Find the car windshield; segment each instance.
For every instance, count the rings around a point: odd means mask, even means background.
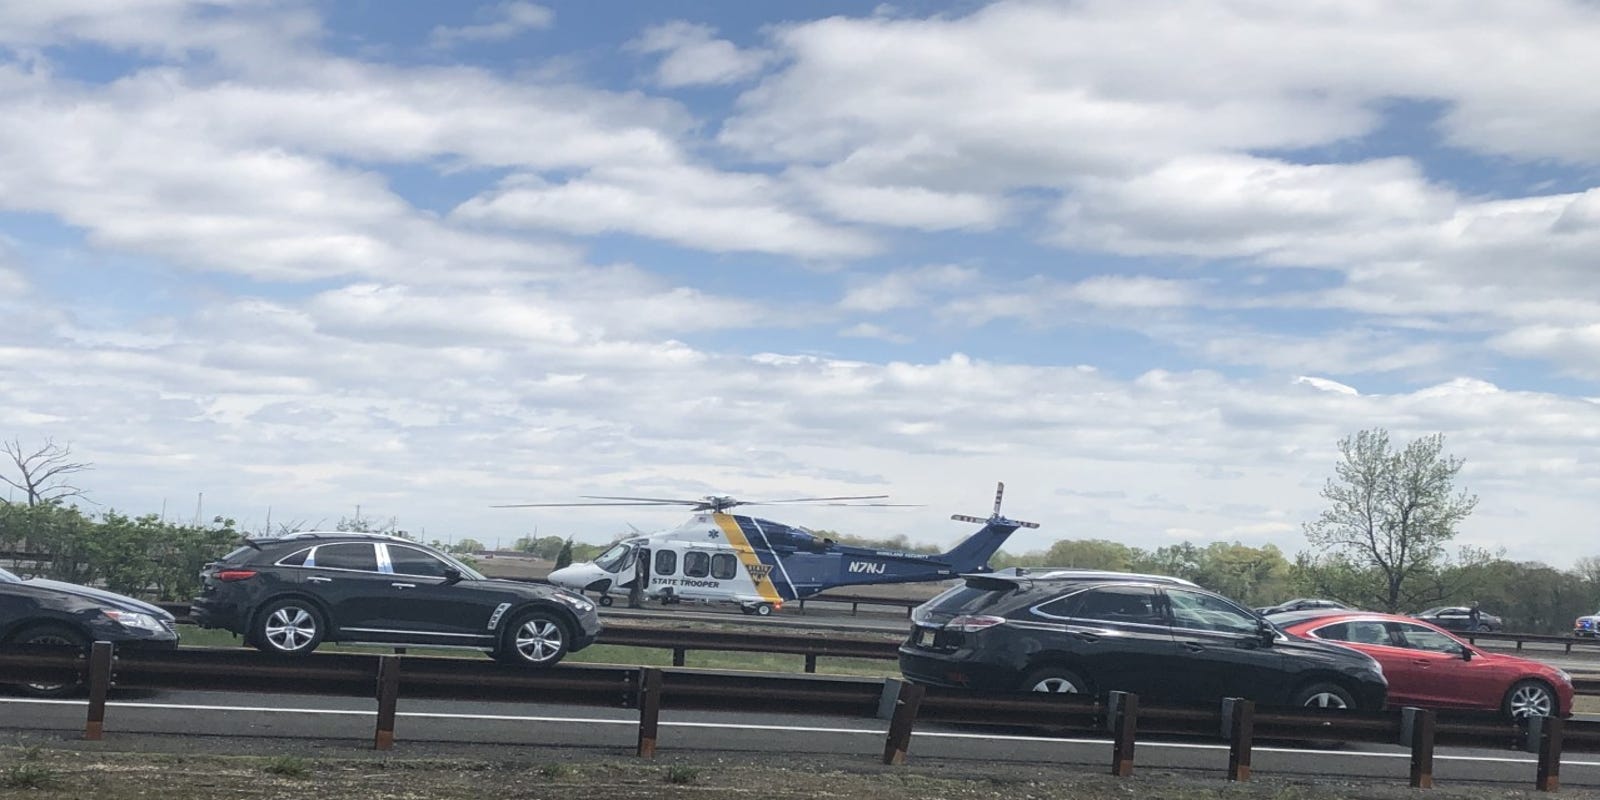
[[[1447,609],[1444,607],[1435,607],[1418,612],[1418,616],[1434,616]]]
[[[4,569],[0,569],[0,583],[18,583],[23,581],[18,576]]]

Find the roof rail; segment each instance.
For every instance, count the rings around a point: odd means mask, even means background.
[[[1064,567],[1012,567],[992,572],[962,574],[963,579],[977,578],[1016,582],[1057,580],[1102,581],[1140,581],[1200,588],[1192,581],[1172,576]]]
[[[247,541],[275,541],[309,539],[344,538],[364,538],[379,539],[389,541],[403,541],[414,542],[414,540],[392,534],[371,532],[343,531],[298,531],[285,534],[260,537],[248,537]]]

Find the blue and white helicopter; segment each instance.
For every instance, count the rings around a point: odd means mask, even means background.
[[[827,589],[842,586],[942,580],[966,573],[989,571],[988,561],[1010,534],[1020,528],[1038,528],[1038,523],[1011,520],[1000,515],[1004,484],[997,486],[993,510],[988,518],[953,514],[952,519],[984,526],[946,553],[925,554],[839,544],[801,528],[754,517],[725,513],[737,506],[818,503],[830,505],[895,505],[854,501],[878,500],[886,496],[827,497],[745,502],[726,496],[708,496],[696,500],[595,496],[586,498],[606,502],[498,505],[503,508],[592,506],[687,506],[697,513],[680,527],[621,540],[592,561],[569,565],[548,575],[551,583],[576,591],[597,593],[603,606],[622,596],[634,607],[649,599],[669,603],[686,601],[737,604],[745,613],[764,616],[782,608],[785,601],[809,597]]]

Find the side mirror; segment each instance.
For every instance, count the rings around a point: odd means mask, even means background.
[[[1276,630],[1272,625],[1264,620],[1258,621],[1258,638],[1263,646],[1272,646],[1276,639]]]
[[[465,577],[459,570],[452,567],[447,567],[444,571],[444,577],[447,584],[452,584],[460,582]]]
[[[1461,651],[1461,656],[1463,661],[1471,661],[1474,655],[1473,651],[1470,647],[1462,646]]]

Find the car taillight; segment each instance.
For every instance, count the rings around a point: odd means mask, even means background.
[[[242,569],[228,569],[217,572],[215,576],[218,580],[229,582],[245,580],[255,577],[258,573],[254,570]]]
[[[984,615],[962,615],[951,619],[944,628],[949,631],[956,631],[964,633],[978,632],[1006,622],[1005,618],[996,616]]]

